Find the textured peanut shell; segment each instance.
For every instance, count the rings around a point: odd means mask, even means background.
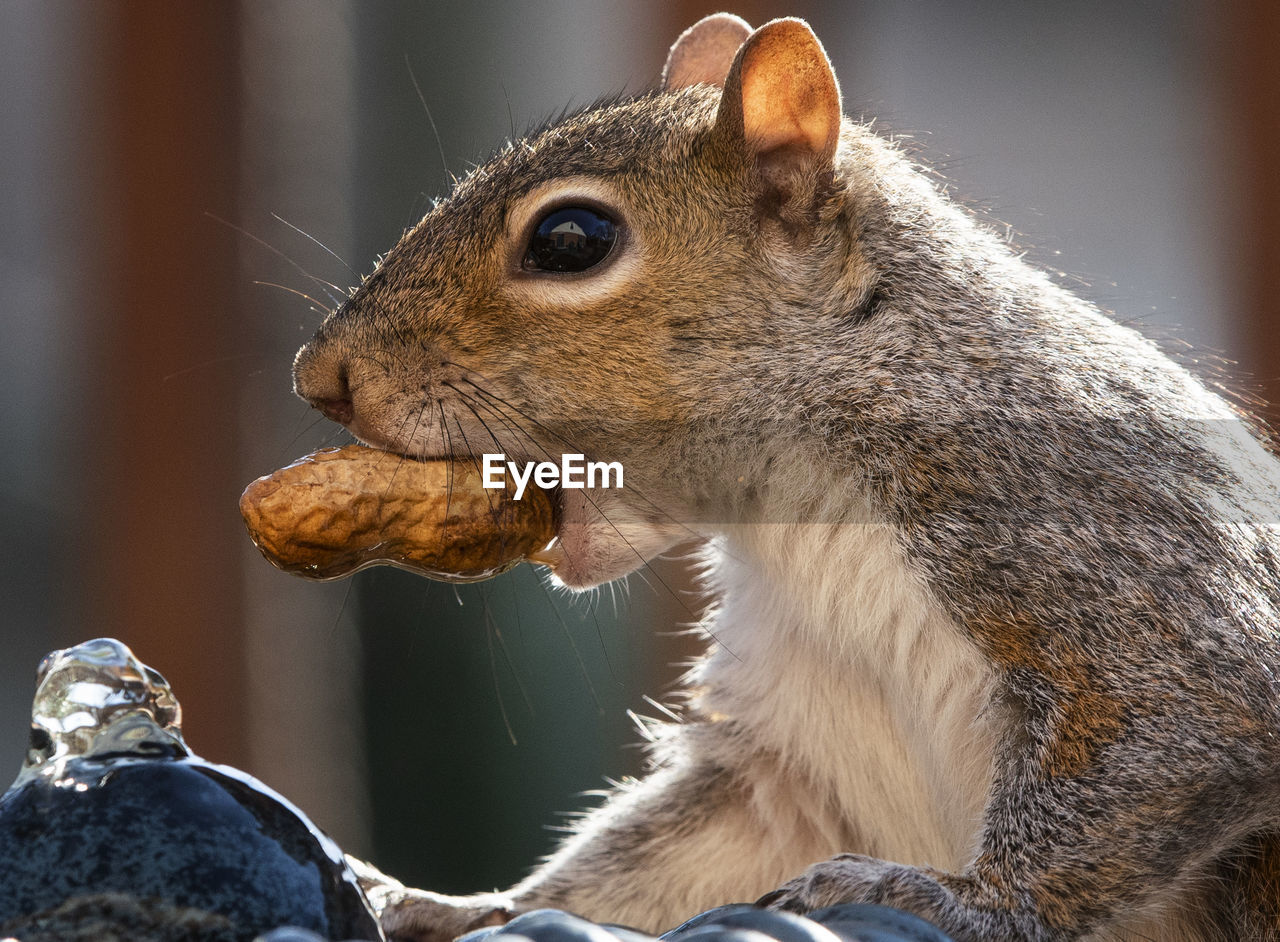
[[[357,445],[318,451],[248,485],[239,504],[251,537],[269,561],[284,570],[319,580],[342,577],[373,564],[391,565],[444,581],[465,582],[484,580],[530,558],[536,560],[556,535],[553,505],[546,492],[530,486],[517,502],[509,491],[483,488],[479,470],[470,462],[442,460],[420,461]]]

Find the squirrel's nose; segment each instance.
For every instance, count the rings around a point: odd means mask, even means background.
[[[295,393],[328,418],[343,425],[347,424],[354,418],[354,408],[346,364],[343,359],[329,356],[313,342],[303,347],[296,356],[293,369]]]
[[[340,398],[307,398],[310,404],[331,420],[344,425],[351,421],[353,417],[353,405],[349,396]]]

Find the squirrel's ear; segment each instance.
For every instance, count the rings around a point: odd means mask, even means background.
[[[729,13],[718,13],[703,18],[680,35],[671,48],[662,75],[662,89],[669,91],[697,84],[707,84],[722,87],[739,48],[751,33],[751,27],[742,19]]]
[[[753,32],[739,50],[727,78],[717,117],[717,127],[741,140],[768,177],[789,174],[796,169],[831,171],[841,129],[841,98],[836,78],[822,45],[806,23],[796,18],[775,19]]]

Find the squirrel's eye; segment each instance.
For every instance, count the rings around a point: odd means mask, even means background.
[[[574,206],[561,208],[550,213],[539,222],[531,237],[522,266],[529,270],[556,272],[581,272],[603,261],[609,254],[617,239],[617,227],[613,221],[594,209]]]

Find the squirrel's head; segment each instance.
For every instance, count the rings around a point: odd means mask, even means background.
[[[784,339],[779,320],[838,289],[846,299],[871,290],[844,228],[835,224],[842,198],[836,156],[842,125],[839,89],[823,49],[805,22],[783,18],[754,31],[738,18],[719,13],[690,28],[672,47],[659,90],[585,110],[506,148],[463,180],[404,237],[296,357],[295,381],[298,394],[371,445],[414,456],[506,454],[509,460],[557,460],[566,452],[624,465],[626,486],[620,491],[563,491],[566,564],[556,573],[568,585],[585,586],[616,578],[695,532],[687,524],[720,503],[719,482],[744,480],[731,464],[746,457],[715,450],[738,447],[753,408],[745,403],[775,390],[769,362]]]

